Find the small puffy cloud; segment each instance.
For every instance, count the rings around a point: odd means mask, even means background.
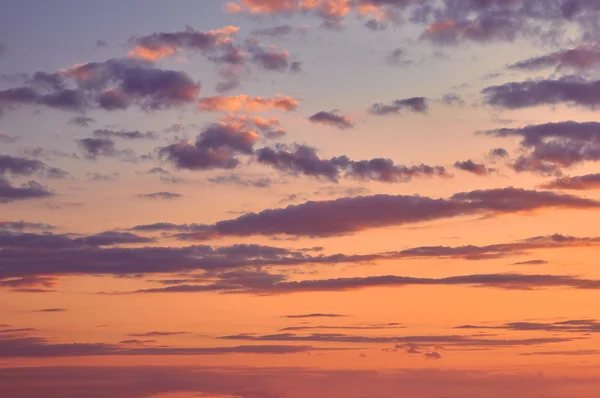
[[[465,161],[457,161],[454,165],[454,167],[460,170],[472,173],[473,174],[482,176],[483,175],[487,175],[490,170],[486,166],[485,164],[481,163],[477,163],[469,159]]]
[[[199,106],[200,110],[207,111],[238,112],[256,112],[272,110],[276,109],[288,111],[294,111],[298,106],[300,101],[288,96],[278,96],[271,98],[242,95],[228,97],[218,96],[203,98],[199,99]]]
[[[173,32],[165,32],[155,33],[150,35],[130,38],[130,42],[134,48],[130,51],[129,56],[151,61],[155,61],[166,56],[176,54],[179,50],[196,51],[210,53],[232,42],[234,34],[240,29],[238,27],[230,26],[205,32],[197,31],[190,27],[183,31]]]
[[[157,200],[157,199],[162,200],[166,200],[177,199],[182,197],[182,195],[180,194],[164,191],[160,192],[156,192],[147,194],[143,194],[137,195],[141,198]]]
[[[410,97],[412,98],[401,99],[395,100],[390,104],[377,103],[372,105],[369,111],[373,114],[378,115],[382,115],[395,114],[399,113],[403,110],[408,110],[413,112],[422,113],[426,113],[428,110],[428,103],[427,98],[423,97]]]
[[[309,121],[316,123],[328,125],[342,129],[346,129],[353,128],[354,124],[350,118],[340,115],[335,112],[320,111],[316,113],[309,117]]]
[[[235,154],[244,154],[249,155],[253,153],[253,147],[260,137],[256,131],[249,129],[245,124],[222,122],[213,124],[204,130],[197,138],[195,142],[177,142],[159,150],[160,155],[172,162],[178,169],[201,170],[218,168],[227,169],[233,169],[240,163]]]
[[[75,125],[82,127],[89,127],[91,123],[92,124],[96,122],[94,118],[83,116],[77,116],[71,119],[70,119],[69,123]]]
[[[4,203],[21,200],[45,198],[55,195],[54,193],[44,186],[35,181],[30,181],[19,186],[14,186],[7,180],[1,177],[0,178],[0,203]]]

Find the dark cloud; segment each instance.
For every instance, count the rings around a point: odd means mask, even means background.
[[[53,167],[50,167],[44,163],[38,160],[19,157],[15,157],[8,155],[0,155],[0,176],[10,174],[14,176],[29,176],[33,174],[37,174],[42,177],[59,179],[68,177],[69,173],[61,169]]]
[[[8,155],[0,155],[0,175],[11,174],[15,176],[29,176],[36,173],[40,174],[48,170],[48,166],[42,162],[37,160],[15,157]]]
[[[0,203],[5,203],[14,201],[50,197],[56,194],[47,188],[35,181],[30,181],[19,186],[14,186],[7,180],[1,177],[0,178]]]
[[[491,150],[490,149],[489,155],[488,153],[489,158],[493,159],[506,158],[510,155],[509,154],[507,150],[503,148],[495,148]]]
[[[118,138],[130,140],[144,139],[148,139],[150,140],[158,138],[158,135],[154,132],[149,131],[144,133],[136,130],[130,131],[117,131],[106,129],[98,129],[93,131],[94,137],[99,138],[107,139],[114,138]]]
[[[290,56],[288,52],[284,51],[280,51],[273,49],[265,49],[255,43],[253,43],[247,47],[252,56],[251,61],[255,64],[268,71],[285,72],[290,68]]]
[[[128,334],[128,336],[133,337],[162,337],[169,336],[182,335],[189,334],[189,332],[174,332],[154,331],[150,331],[152,332],[140,333],[136,333]]]
[[[543,265],[548,264],[548,261],[544,260],[529,260],[525,261],[522,261],[513,263],[513,265]]]
[[[148,62],[127,58],[125,59],[112,59],[102,62],[95,62],[79,65],[51,74],[39,72],[33,76],[39,81],[42,75],[45,82],[52,80],[55,84],[39,87],[39,83],[31,82],[32,85],[6,89],[0,92],[0,109],[10,109],[23,105],[35,105],[73,111],[82,111],[98,108],[108,110],[126,109],[134,104],[146,110],[153,110],[185,105],[196,101],[201,86],[184,73],[175,71],[158,69]]]
[[[108,43],[103,40],[99,39],[98,39],[95,44],[97,48],[104,48],[109,47]]]
[[[557,105],[562,104],[582,106],[586,108],[595,109],[600,105],[600,81],[588,81],[578,78],[568,76],[555,80],[533,80],[521,82],[511,82],[500,85],[488,87],[482,90],[486,103],[490,105],[510,109],[515,109],[524,108],[542,105]]]
[[[292,341],[297,342],[301,341],[312,342],[335,342],[348,343],[371,344],[398,343],[421,344],[442,344],[446,346],[494,347],[506,347],[529,346],[547,344],[568,342],[574,340],[569,338],[541,338],[519,339],[489,339],[472,336],[450,335],[396,336],[392,337],[366,336],[362,336],[332,333],[315,333],[307,335],[301,335],[290,333],[286,333],[266,335],[247,334],[224,336],[221,339],[230,340],[265,341]]]
[[[259,136],[256,132],[234,123],[221,122],[210,125],[197,137],[195,143],[187,142],[179,142],[160,149],[159,154],[173,163],[177,168],[193,170],[204,170],[217,168],[234,169],[240,162],[236,157],[237,153],[249,155],[253,153],[253,147]]]
[[[74,243],[92,246],[104,246],[124,244],[132,244],[151,243],[155,241],[154,239],[140,236],[130,232],[116,231],[108,231],[81,238],[74,239]]]
[[[600,322],[592,319],[576,319],[572,320],[560,321],[550,323],[530,322],[513,322],[500,325],[495,325],[491,326],[487,325],[476,326],[472,325],[464,325],[456,327],[456,329],[487,329],[515,331],[523,332],[530,331],[543,331],[550,332],[573,333],[600,333]]]
[[[487,398],[527,398],[532,390],[543,396],[552,396],[561,391],[571,392],[587,388],[591,392],[599,390],[600,382],[597,377],[581,376],[566,377],[530,372],[492,372],[477,370],[404,369],[383,371],[371,370],[328,370],[312,368],[266,367],[254,367],[160,366],[80,366],[64,367],[56,365],[40,367],[5,367],[0,372],[0,395],[12,398],[81,398],[83,390],[88,398],[100,398],[117,397],[142,398],[187,392],[192,395],[255,398],[281,398],[326,397],[330,398],[371,397],[376,390],[379,398],[394,398],[401,396],[418,398],[447,397],[465,397],[475,391],[487,391]]]
[[[485,164],[481,163],[476,163],[470,159],[466,161],[457,161],[454,165],[455,168],[478,175],[487,175],[491,170],[487,168]]]
[[[299,331],[322,330],[379,330],[398,329],[402,329],[406,327],[395,323],[389,324],[362,325],[353,326],[331,325],[300,326],[291,326],[280,329],[278,330],[282,332],[291,331]]]
[[[227,175],[219,176],[212,178],[207,179],[212,183],[217,184],[226,184],[243,186],[259,188],[266,188],[270,187],[273,181],[268,177],[253,179],[244,179],[236,174],[231,174]]]
[[[348,315],[341,314],[327,313],[311,313],[309,314],[300,314],[284,315],[285,318],[295,319],[314,318],[334,318],[347,317]]]
[[[343,171],[346,178],[353,178],[361,180],[371,180],[390,183],[399,182],[407,182],[416,177],[450,177],[442,166],[429,166],[424,164],[413,166],[395,165],[391,159],[377,158],[368,160],[354,161],[344,156],[335,157],[330,159],[321,159],[314,148],[304,145],[296,145],[291,148],[280,146],[274,149],[266,147],[256,151],[256,157],[259,163],[270,165],[278,170],[294,175],[302,174],[319,178],[324,178],[336,182],[338,181]]]
[[[31,230],[50,231],[56,228],[54,225],[43,223],[36,223],[21,221],[0,221],[0,230],[5,230],[20,231]]]
[[[538,236],[509,243],[480,246],[470,245],[454,247],[442,246],[429,246],[417,247],[401,251],[396,254],[400,256],[420,258],[459,258],[469,260],[481,260],[506,257],[510,256],[527,254],[530,250],[561,248],[594,247],[600,245],[600,238],[582,238],[557,234],[552,235]],[[519,264],[525,264],[529,262],[516,263]]]
[[[64,312],[67,310],[63,308],[45,308],[43,309],[33,311],[35,312],[48,313],[53,313]]]
[[[425,358],[432,360],[438,360],[442,358],[442,355],[437,352],[433,351],[435,352],[429,352],[424,354]]]
[[[558,51],[538,57],[529,58],[519,62],[509,65],[508,69],[540,70],[547,68],[555,68],[559,70],[569,69],[582,70],[594,69],[600,66],[600,47],[596,46],[584,45],[583,46],[565,50]]]
[[[442,103],[446,105],[453,106],[462,107],[466,104],[464,100],[457,94],[452,93],[448,93],[443,95],[440,101]]]
[[[182,195],[180,194],[163,191],[164,192],[158,192],[146,194],[142,194],[138,195],[139,197],[147,199],[159,199],[164,200],[177,199],[182,197]]]
[[[580,176],[558,178],[550,182],[544,184],[539,187],[547,189],[572,190],[587,190],[600,189],[600,174],[589,174]]]
[[[484,131],[478,133],[496,137],[518,137],[522,138],[520,145],[523,153],[511,166],[518,172],[534,172],[546,175],[562,175],[562,168],[568,168],[586,161],[600,161],[600,122],[584,122],[566,121],[562,122],[531,125],[519,128],[506,128]]]
[[[116,156],[119,152],[116,148],[114,143],[112,140],[105,138],[86,138],[77,140],[77,142],[84,151],[85,157],[89,159],[95,159],[99,156]]]
[[[408,110],[413,112],[422,113],[426,113],[428,110],[428,102],[427,98],[423,97],[414,97],[410,98],[394,100],[391,104],[387,105],[382,103],[377,103],[372,105],[369,111],[373,114],[378,115],[385,115],[393,113],[396,114],[403,110]]]
[[[94,118],[83,116],[77,116],[71,119],[70,119],[69,123],[75,125],[82,127],[89,127],[91,123],[92,124],[96,122]]]
[[[510,188],[502,189],[480,190],[455,194],[448,199],[435,199],[421,196],[389,195],[378,195],[342,198],[334,200],[310,202],[298,205],[292,205],[285,208],[265,210],[259,213],[250,213],[235,219],[217,222],[212,228],[217,234],[239,236],[284,234],[298,236],[333,236],[346,234],[372,228],[423,222],[446,218],[469,215],[498,215],[553,208],[588,209],[600,207],[600,202],[569,195],[565,195],[548,192]]]
[[[354,127],[354,123],[348,118],[342,115],[338,115],[338,114],[334,112],[320,111],[309,117],[309,121],[316,123],[324,124],[329,125],[336,127],[340,129],[348,129]]]
[[[137,355],[210,355],[237,354],[268,354],[266,355],[303,353],[320,350],[309,346],[273,345],[255,345],[224,347],[151,347],[147,346],[135,347],[102,343],[65,343],[61,344],[51,343],[47,339],[36,337],[14,337],[10,336],[6,338],[0,338],[0,357],[6,358],[29,357],[71,357],[94,356]]]
[[[592,349],[588,350],[574,350],[540,351],[519,354],[525,356],[579,356],[596,355],[600,355],[600,350]]]

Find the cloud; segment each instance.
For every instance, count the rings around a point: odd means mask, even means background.
[[[412,97],[410,98],[394,100],[391,104],[387,105],[382,103],[377,103],[372,105],[369,111],[373,114],[378,115],[384,115],[400,113],[400,111],[405,109],[409,110],[413,112],[422,113],[427,113],[428,107],[427,98],[423,97]]]
[[[17,142],[19,139],[19,137],[9,135],[3,132],[0,132],[0,143],[11,144]]]
[[[21,221],[0,221],[0,230],[8,230],[17,231],[21,232],[27,230],[31,230],[50,231],[56,228],[54,225],[43,223],[36,223]]]
[[[521,261],[513,263],[513,265],[543,265],[548,264],[548,261],[544,260],[529,260],[525,261]]]
[[[424,354],[425,358],[432,360],[438,360],[442,358],[442,355],[437,352],[429,352]]]
[[[280,37],[286,36],[292,34],[297,28],[287,24],[283,24],[285,25],[280,25],[262,29],[253,30],[250,34],[257,36]]]
[[[561,350],[553,351],[538,351],[519,354],[525,356],[579,356],[596,355],[600,355],[600,350],[591,349],[589,350],[565,350],[559,351]]]
[[[38,160],[19,157],[15,157],[8,155],[0,155],[0,180],[4,174],[4,176],[8,174],[15,176],[30,176],[34,174],[49,178],[64,178],[69,175],[66,171],[56,168],[51,167]]]
[[[588,247],[594,247],[600,244],[600,238],[595,237],[589,238],[583,238],[556,234],[533,237],[509,243],[480,246],[470,245],[454,247],[442,246],[427,246],[411,248],[398,252],[399,256],[419,258],[444,258],[474,260],[481,260],[499,258],[510,256],[528,254],[531,250]],[[529,262],[522,262],[516,264],[532,264]]]
[[[92,124],[96,122],[94,118],[83,116],[77,116],[71,119],[70,119],[69,123],[75,125],[82,127],[89,127],[91,123]]]
[[[95,172],[93,173],[87,173],[86,175],[90,180],[97,181],[115,181],[119,179],[119,173],[114,172],[109,174],[104,174]]]
[[[48,357],[52,358],[61,357],[104,356],[127,355],[209,355],[238,354],[258,354],[275,355],[303,353],[320,350],[309,346],[273,345],[254,345],[223,347],[154,347],[148,346],[138,347],[101,343],[65,343],[61,344],[51,343],[46,339],[37,337],[9,337],[0,339],[0,357],[6,358],[41,357]]]
[[[84,156],[88,159],[95,159],[99,156],[116,156],[121,152],[117,150],[113,141],[107,138],[87,138],[75,140],[84,152]]]
[[[271,187],[272,181],[269,177],[254,179],[244,179],[236,174],[232,174],[228,175],[219,176],[207,179],[212,183],[217,184],[227,184],[259,188],[266,188]]]
[[[76,65],[53,73],[37,72],[33,76],[39,80],[44,75],[44,81],[52,80],[55,84],[40,86],[34,82],[26,86],[10,88],[0,91],[0,110],[12,109],[24,105],[34,105],[70,111],[83,111],[91,109],[102,109],[111,111],[128,108],[135,105],[145,110],[156,110],[186,105],[195,101],[200,91],[200,85],[183,72],[159,69],[148,62],[132,59],[110,59],[103,62],[94,62]]]
[[[578,176],[570,177],[565,177],[559,178],[547,183],[540,186],[541,188],[548,189],[571,190],[587,190],[600,189],[600,174],[589,174],[587,175]]]
[[[541,331],[567,333],[600,333],[600,322],[592,319],[572,319],[574,320],[558,321],[549,323],[531,322],[513,322],[500,325],[489,326],[487,325],[478,326],[468,325],[457,326],[456,329],[489,329],[525,332],[530,331]]]
[[[150,331],[152,332],[140,333],[136,333],[128,334],[128,336],[133,337],[162,337],[169,336],[182,335],[189,334],[189,332],[172,332],[154,331]]]
[[[346,317],[348,316],[343,314],[325,313],[311,313],[309,314],[300,314],[284,315],[285,318],[294,319],[315,318],[335,318]]]
[[[404,326],[394,323],[390,324],[361,325],[355,326],[331,325],[300,326],[291,326],[280,329],[278,330],[282,332],[291,331],[299,331],[322,330],[381,330],[396,329],[400,329],[404,328]]]
[[[485,102],[489,105],[509,109],[516,109],[525,108],[543,105],[556,105],[563,104],[580,106],[585,108],[594,109],[600,105],[600,81],[588,81],[578,78],[568,76],[555,80],[549,80],[545,79],[520,82],[511,82],[485,88],[481,92],[485,98]]]
[[[508,158],[509,154],[507,150],[503,148],[495,148],[489,151],[488,157],[494,160],[504,158]]]
[[[393,51],[388,55],[387,55],[385,59],[387,63],[393,66],[406,66],[411,65],[415,62],[407,58],[406,50],[402,48],[397,48]]]
[[[268,71],[285,72],[290,68],[290,54],[286,51],[279,51],[275,49],[264,49],[257,44],[254,44],[249,47],[249,50],[252,55],[251,61],[255,64]]]
[[[273,110],[280,109],[278,110],[293,111],[298,107],[299,101],[289,96],[278,96],[271,98],[242,95],[228,97],[218,96],[203,98],[199,99],[199,104],[200,110],[207,111],[242,112],[255,112]]]
[[[515,41],[522,25],[522,19],[510,16],[502,15],[498,13],[494,14],[490,13],[489,15],[481,15],[473,19],[467,20],[459,20],[449,19],[434,21],[423,33],[420,38],[440,44],[455,44],[467,41],[471,41],[483,43],[493,41]]]
[[[342,334],[316,333],[305,335],[301,335],[290,333],[285,333],[266,335],[247,334],[243,334],[226,336],[220,337],[225,340],[238,340],[257,341],[330,342],[367,344],[401,343],[420,344],[442,344],[446,346],[495,347],[515,347],[568,342],[574,340],[569,338],[541,338],[519,339],[490,339],[473,336],[449,335],[397,336],[390,337],[386,336],[363,336]]]
[[[265,118],[258,116],[236,115],[226,115],[220,118],[221,123],[227,124],[238,129],[255,130],[259,132],[267,139],[275,139],[280,138],[286,135],[286,131],[281,126],[279,119],[273,117]]]
[[[555,68],[558,70],[563,70],[567,69],[574,70],[583,71],[596,68],[600,66],[600,47],[593,45],[583,45],[570,49],[553,52],[542,56],[529,58],[507,66],[508,69],[517,69],[537,71],[547,68]]]
[[[409,224],[467,215],[496,215],[528,212],[545,209],[565,208],[570,209],[590,209],[600,207],[600,202],[589,199],[549,192],[509,188],[480,190],[455,194],[448,199],[437,199],[421,196],[393,195],[381,195],[350,197],[324,201],[313,201],[276,209],[270,209],[257,213],[249,213],[235,219],[220,221],[208,228],[220,235],[240,236],[261,235],[271,236],[280,234],[296,236],[335,236],[353,233],[372,228]]]
[[[342,129],[348,129],[354,127],[354,123],[348,118],[342,115],[339,115],[334,112],[321,111],[316,113],[309,117],[309,121],[314,123],[318,123],[328,125]]]
[[[321,159],[314,148],[304,145],[296,145],[291,148],[284,146],[279,146],[274,149],[267,147],[256,150],[256,157],[259,163],[269,165],[278,170],[294,175],[302,174],[319,178],[324,178],[336,182],[338,181],[343,171],[346,178],[354,178],[360,180],[371,180],[390,183],[399,182],[407,182],[416,177],[450,177],[442,166],[429,166],[424,164],[413,166],[396,165],[391,159],[377,158],[368,160],[354,161],[344,156],[335,157],[330,159]]]
[[[68,311],[66,309],[62,308],[43,308],[45,309],[36,310],[33,312],[50,313],[55,313]]]
[[[183,31],[164,33],[166,32],[155,33],[146,36],[134,37],[130,38],[130,44],[135,48],[129,52],[129,56],[151,61],[155,61],[163,57],[176,54],[179,50],[194,51],[206,53],[211,53],[231,43],[236,32],[240,29],[233,26],[224,26],[226,27],[205,32],[197,31],[190,27]]]
[[[494,171],[487,168],[485,164],[481,163],[476,163],[470,159],[466,161],[457,161],[454,165],[455,168],[480,176],[489,174],[487,172]]]
[[[159,149],[159,154],[173,163],[177,168],[193,170],[204,170],[217,168],[226,169],[234,169],[240,162],[236,157],[237,153],[249,155],[253,153],[253,147],[260,137],[258,133],[247,126],[234,123],[221,122],[210,125],[197,137],[195,142],[178,142]]]
[[[35,181],[30,181],[19,186],[14,186],[7,180],[1,177],[0,178],[0,203],[6,203],[21,200],[45,198],[56,194],[49,189]]]
[[[520,145],[523,153],[512,165],[513,169],[518,172],[535,172],[544,175],[562,175],[562,168],[567,168],[588,161],[600,161],[600,122],[585,122],[565,121],[561,122],[530,125],[519,128],[505,128],[483,131],[477,133],[500,138],[509,137],[518,137],[522,138]]]
[[[155,200],[157,199],[164,200],[177,199],[182,197],[182,195],[180,194],[163,191],[164,192],[158,192],[146,194],[142,194],[138,195],[139,197],[147,199],[151,199]]]
[[[158,138],[158,135],[154,132],[149,131],[144,133],[136,130],[128,131],[118,131],[107,129],[97,129],[92,132],[94,137],[103,139],[118,138],[129,140],[139,140],[147,139],[152,140]]]
[[[394,398],[401,396],[419,398],[468,396],[474,391],[487,391],[487,398],[529,398],[531,390],[543,396],[555,396],[557,391],[576,395],[583,387],[592,392],[598,390],[600,383],[598,378],[580,374],[567,378],[563,376],[543,375],[533,372],[496,372],[468,369],[441,370],[437,369],[363,370],[333,370],[293,367],[228,367],[162,366],[87,366],[5,367],[0,374],[0,394],[14,398],[81,398],[81,391],[86,391],[87,398],[126,397],[140,398],[185,392],[202,396],[258,398],[276,398],[284,396],[288,398],[323,397],[333,398],[370,397],[376,390],[381,398]],[[589,398],[594,396],[589,394],[581,397]]]

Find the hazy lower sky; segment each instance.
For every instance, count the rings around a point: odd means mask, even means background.
[[[600,387],[600,314],[600,271],[596,268],[600,244],[600,124],[595,116],[600,105],[600,3],[590,0],[166,0],[88,1],[0,0],[0,396],[12,398],[279,398],[507,398],[596,398]]]

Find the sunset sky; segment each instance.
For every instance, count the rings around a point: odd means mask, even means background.
[[[23,398],[598,398],[600,387],[600,123],[600,1],[593,0],[57,0],[0,0],[0,397]]]

